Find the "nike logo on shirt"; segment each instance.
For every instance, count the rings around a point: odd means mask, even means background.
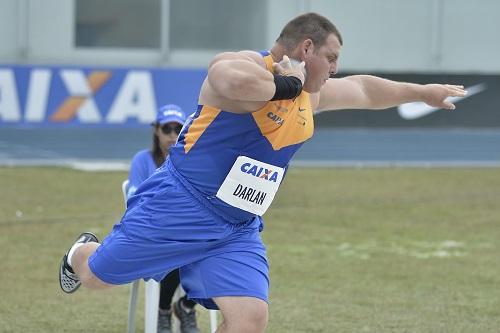
[[[406,103],[398,106],[398,112],[401,117],[406,120],[411,120],[420,118],[425,116],[436,111],[440,110],[442,108],[433,107],[426,104],[422,102],[412,102],[410,103]],[[462,97],[452,97],[448,98],[449,102],[455,103],[464,99],[468,98],[485,90],[487,86],[484,82],[467,88],[465,88],[467,95]]]

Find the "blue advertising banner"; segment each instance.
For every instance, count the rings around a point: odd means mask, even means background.
[[[49,66],[10,66],[0,65],[0,127],[124,127],[139,127],[152,122],[159,107],[165,104],[178,104],[188,115],[196,110],[199,90],[206,74],[204,69],[114,68]],[[442,82],[465,85],[469,93],[466,97],[453,100],[458,108],[453,111],[431,108],[421,103],[408,103],[395,108],[375,111],[363,110],[347,110],[320,113],[315,118],[316,127],[465,127],[500,127],[499,98],[500,76],[464,74],[460,75],[430,74],[386,74],[380,73],[376,75],[398,81],[419,83]]]
[[[154,119],[158,108],[165,104],[178,104],[188,115],[196,110],[199,90],[207,71],[200,69],[160,69],[67,67],[59,66],[10,66],[0,65],[0,126],[27,127],[47,127],[52,126],[61,127],[76,126],[80,127],[95,126],[138,126],[151,123]]]

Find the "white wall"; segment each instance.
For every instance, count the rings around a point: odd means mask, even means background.
[[[30,2],[29,11],[30,24],[29,29],[29,57],[32,63],[86,64],[99,64],[118,65],[122,64],[139,65],[157,65],[160,58],[160,52],[145,51],[139,50],[107,49],[94,50],[90,49],[78,49],[74,47],[74,30],[75,24],[74,5],[74,1],[70,0],[27,0]]]
[[[500,72],[500,1],[496,0],[478,0],[474,1],[458,0],[444,0],[442,51],[441,68],[447,71],[486,72],[492,70],[496,72]]]
[[[268,34],[262,37],[270,47],[287,21],[297,15],[307,11],[315,11],[328,17],[337,25],[344,38],[344,45],[340,60],[340,71],[378,72],[473,72],[500,73],[500,62],[497,57],[500,52],[500,1],[494,0],[335,0],[268,0]],[[65,64],[131,65],[206,66],[213,52],[168,53],[168,46],[156,51],[105,49],[98,50],[74,48],[74,0],[0,0],[0,63],[17,62]],[[27,48],[23,50],[23,44],[27,44]],[[168,0],[162,0],[168,6]]]
[[[475,1],[461,0],[379,0],[375,1],[365,0],[316,0],[311,2],[312,10],[323,14],[336,23],[344,38],[344,46],[341,58],[340,69],[351,71],[366,71],[455,72],[500,72],[500,63],[496,55],[500,54],[500,2],[496,0],[479,0]]]
[[[408,1],[394,0],[375,1],[357,0],[344,1],[340,0],[321,0],[313,2],[312,10],[328,17],[335,23],[343,36],[344,44],[340,60],[340,70],[414,71],[428,68],[431,64],[429,51],[431,47],[431,41],[429,37],[432,33],[433,27],[431,12],[431,4],[433,0]]]
[[[15,62],[19,48],[17,43],[18,37],[18,3],[11,0],[0,0],[0,59],[4,59],[10,62]]]
[[[73,19],[72,15],[73,5],[73,1],[47,0],[41,1],[30,1],[28,9],[29,22],[30,22],[28,31],[29,41],[29,57],[41,59],[48,59],[55,57],[59,54],[67,54],[72,47],[73,43]]]

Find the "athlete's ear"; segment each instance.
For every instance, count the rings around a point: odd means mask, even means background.
[[[311,39],[307,39],[302,42],[304,56],[307,55],[311,54],[314,50],[314,44],[312,40]]]

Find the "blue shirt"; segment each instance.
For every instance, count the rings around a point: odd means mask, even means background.
[[[129,174],[129,182],[127,192],[127,198],[129,198],[134,194],[141,183],[152,175],[156,171],[157,167],[153,159],[151,151],[147,148],[136,153],[131,162]]]

